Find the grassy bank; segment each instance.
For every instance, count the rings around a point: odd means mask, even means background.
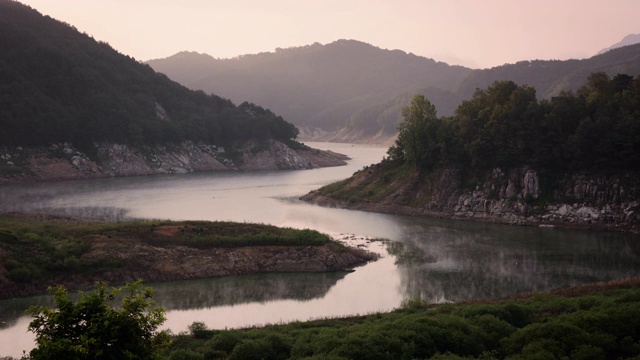
[[[111,256],[99,257],[83,257],[96,241],[123,240],[158,247],[169,248],[179,246],[199,249],[230,248],[264,246],[321,246],[331,241],[330,237],[316,231],[291,229],[259,224],[194,221],[155,221],[111,223],[105,222],[89,222],[63,218],[49,218],[44,221],[31,216],[15,215],[0,215],[0,276],[5,276],[14,283],[21,284],[38,282],[43,279],[65,274],[88,274],[107,271],[117,271],[126,265],[120,258]]]
[[[351,178],[346,179],[329,184],[317,190],[318,194],[328,196],[332,198],[350,203],[374,203],[383,202],[390,196],[400,188],[404,188],[410,185],[410,182],[418,175],[416,171],[408,166],[393,166],[394,164],[385,162],[366,167],[353,174]],[[418,206],[423,205],[420,199],[413,196],[396,197],[394,203],[398,205]]]
[[[173,345],[164,355],[168,359],[409,359],[441,358],[528,359],[552,359],[556,358],[581,359],[638,358],[640,354],[640,279],[623,283],[574,288],[563,292],[535,294],[525,299],[510,300],[488,303],[428,306],[419,301],[408,302],[402,309],[389,313],[338,319],[333,319],[241,330],[209,330],[201,323],[193,323],[188,334],[176,336]]]

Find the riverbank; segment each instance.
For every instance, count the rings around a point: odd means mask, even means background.
[[[637,197],[640,185],[635,177],[630,174],[613,176],[590,176],[586,174],[576,174],[559,178],[545,179],[532,169],[524,168],[505,172],[496,168],[482,180],[476,181],[475,186],[464,185],[459,170],[441,169],[428,174],[421,174],[407,167],[399,167],[383,162],[358,171],[349,178],[326,186],[302,196],[300,200],[323,206],[401,215],[464,220],[503,224],[545,227],[555,227],[640,233],[640,201]]]
[[[449,212],[435,211],[418,207],[404,205],[364,202],[360,203],[337,199],[321,194],[316,191],[312,191],[299,199],[319,206],[386,214],[429,218],[481,222],[497,224],[521,226],[530,226],[544,228],[552,228],[575,229],[601,231],[616,231],[634,233],[640,233],[640,224],[621,224],[578,222],[565,222],[543,221],[537,218],[515,217],[508,214],[495,215],[487,214],[461,214]]]
[[[266,225],[195,221],[172,222],[168,221],[153,222],[100,223],[60,217],[13,214],[0,216],[0,299],[44,294],[49,286],[63,285],[72,290],[90,289],[99,280],[115,286],[140,279],[146,282],[154,282],[273,272],[316,272],[349,271],[354,267],[376,259],[376,255],[332,241],[328,236],[311,230],[284,229]]]
[[[301,146],[294,148],[275,140],[260,142],[248,142],[234,149],[229,149],[219,146],[188,141],[176,144],[137,147],[123,144],[95,144],[95,148],[88,152],[76,148],[70,143],[53,144],[47,148],[29,148],[25,147],[7,148],[0,148],[0,185],[5,184],[41,181],[134,176],[215,171],[242,170],[299,170],[323,167],[344,166],[349,157],[345,155]]]

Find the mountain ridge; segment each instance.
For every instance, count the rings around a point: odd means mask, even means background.
[[[317,44],[278,50],[274,52],[245,55],[230,59],[216,59],[200,69],[194,63],[181,67],[177,58],[156,59],[148,62],[155,69],[192,88],[215,92],[229,90],[230,99],[256,99],[283,114],[300,129],[302,138],[325,141],[364,142],[388,142],[396,135],[396,128],[401,119],[400,110],[417,93],[427,96],[434,104],[441,115],[452,115],[459,103],[472,95],[476,88],[484,88],[499,80],[511,80],[536,87],[540,98],[549,98],[563,91],[574,90],[584,83],[589,73],[603,71],[612,76],[618,73],[626,73],[633,76],[640,74],[640,45],[620,48],[587,59],[522,61],[487,69],[475,70],[447,64],[399,50],[385,50],[357,40],[339,40],[325,45]],[[277,60],[281,62],[277,72],[269,70]],[[372,86],[370,78],[378,78],[380,87]],[[331,60],[322,68],[317,63],[326,59]],[[386,62],[387,68],[373,66]],[[352,46],[351,52],[339,51]],[[215,73],[208,73],[208,68],[215,68]],[[202,54],[198,60],[206,61]],[[351,54],[360,52],[359,57]]]
[[[385,50],[360,41],[343,39],[324,45],[317,43],[265,53],[245,55],[231,59],[215,59],[204,67],[197,68],[195,64],[206,57],[183,52],[177,57],[170,57],[163,60],[153,60],[146,62],[158,71],[168,74],[176,80],[192,88],[216,93],[222,91],[234,101],[251,100],[271,108],[277,107],[283,116],[296,124],[304,134],[319,129],[323,132],[336,132],[344,127],[345,120],[358,111],[387,100],[401,93],[413,93],[427,84],[450,90],[454,90],[457,84],[470,69],[459,66],[451,66],[444,63],[398,50]],[[178,66],[188,54],[191,58],[187,66]],[[171,68],[181,69],[175,73]],[[215,71],[207,72],[216,67]]]
[[[628,34],[620,41],[610,46],[599,51],[596,55],[599,55],[611,50],[621,47],[635,44],[640,43],[640,34]]]

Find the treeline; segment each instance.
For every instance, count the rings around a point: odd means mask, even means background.
[[[471,99],[461,103],[452,117],[437,117],[435,107],[423,96],[415,96],[410,105],[404,108],[397,141],[389,150],[387,160],[406,162],[424,171],[440,167],[457,167],[481,171],[497,167],[505,169],[526,166],[553,171],[611,171],[640,169],[640,77],[619,74],[611,78],[604,73],[594,73],[589,76],[587,83],[575,92],[565,92],[548,100],[537,101],[535,88],[524,85],[520,86],[511,81],[497,81],[486,89],[476,91]]]
[[[0,66],[0,146],[44,146],[59,142],[71,142],[80,147],[98,142],[111,142],[137,144],[154,144],[189,140],[226,145],[238,141],[273,138],[285,141],[294,140],[299,132],[295,127],[270,111],[253,104],[245,103],[236,107],[231,101],[199,91],[192,91],[155,72],[151,68],[117,52],[105,43],[96,41],[69,25],[59,22],[17,2],[6,0],[0,0]]]

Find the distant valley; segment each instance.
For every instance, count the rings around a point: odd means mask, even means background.
[[[301,47],[278,49],[274,52],[240,56],[232,59],[217,59],[205,54],[182,52],[166,58],[148,61],[151,67],[190,88],[227,96],[234,102],[250,101],[268,107],[298,127],[301,139],[346,142],[390,143],[396,134],[401,117],[400,110],[409,103],[415,94],[425,95],[436,107],[440,116],[451,116],[460,102],[471,97],[477,88],[486,88],[495,81],[509,80],[536,88],[538,98],[549,98],[563,91],[575,90],[585,83],[589,73],[600,71],[612,76],[622,72],[634,76],[640,74],[640,44],[617,48],[584,60],[543,60],[521,61],[488,69],[476,70],[447,64],[398,50],[387,50],[354,40],[339,40],[324,46],[318,43]]]

